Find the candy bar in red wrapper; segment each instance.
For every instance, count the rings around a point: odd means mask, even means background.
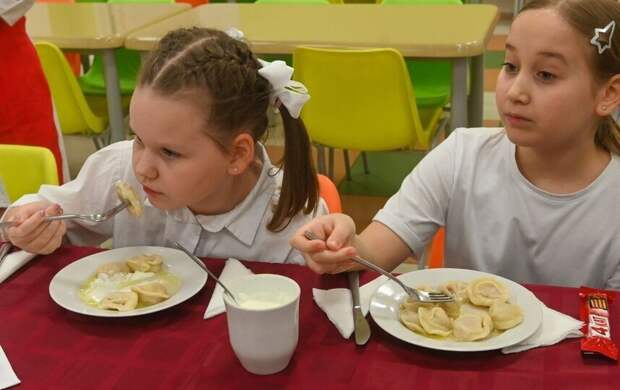
[[[581,340],[581,351],[585,354],[600,354],[617,361],[618,359],[618,348],[611,339],[609,316],[609,303],[613,301],[615,294],[609,291],[599,290],[587,287],[581,287],[579,294],[581,299],[580,312],[580,318],[584,323],[582,330],[585,336]]]

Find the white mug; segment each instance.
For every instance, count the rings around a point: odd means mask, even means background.
[[[299,329],[299,309],[300,287],[295,281],[287,277],[271,274],[255,274],[234,279],[227,283],[227,287],[235,296],[239,304],[235,303],[227,294],[223,295],[226,308],[229,336],[232,348],[244,368],[252,373],[262,375],[273,374],[286,368],[297,346]]]

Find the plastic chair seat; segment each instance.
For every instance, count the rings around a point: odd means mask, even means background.
[[[51,151],[47,148],[35,146],[0,144],[0,177],[4,185],[10,201],[13,202],[25,194],[38,192],[39,188],[41,184],[47,184],[58,185],[58,177],[55,159]]]

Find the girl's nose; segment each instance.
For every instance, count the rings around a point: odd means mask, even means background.
[[[135,172],[136,176],[140,179],[152,180],[157,177],[157,171],[154,159],[150,152],[148,150],[144,150],[139,153],[136,153],[135,160]]]
[[[530,100],[528,89],[528,82],[523,74],[518,74],[514,79],[508,90],[507,95],[510,100],[516,103],[527,104]]]

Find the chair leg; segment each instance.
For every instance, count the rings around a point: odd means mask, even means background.
[[[317,167],[318,173],[322,174],[326,174],[325,166],[324,151],[324,147],[321,145],[316,144],[318,145],[315,145],[317,149]]]
[[[346,180],[351,181],[352,179],[350,169],[350,164],[348,151],[347,149],[343,149],[344,159],[346,176]]]
[[[334,148],[330,147],[329,146],[328,159],[328,176],[333,182],[334,178]]]
[[[367,158],[367,156],[366,152],[363,151],[362,154],[363,164],[364,168],[364,172],[367,176],[370,173],[369,170]]]

